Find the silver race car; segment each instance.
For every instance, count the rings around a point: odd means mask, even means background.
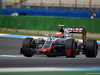
[[[95,57],[97,56],[98,48],[98,44],[96,40],[86,40],[86,30],[83,28],[71,28],[61,27],[57,33],[46,39],[43,39],[43,38],[35,40],[34,38],[25,38],[23,42],[22,47],[20,51],[20,53],[27,57],[31,57],[35,54],[37,53],[41,54],[45,54],[48,57],[64,56],[65,56],[69,58],[75,57],[76,55],[85,54],[86,57]],[[81,42],[77,39],[73,39],[70,35],[70,33],[77,33],[82,34],[82,42]]]

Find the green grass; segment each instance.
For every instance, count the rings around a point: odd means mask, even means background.
[[[100,71],[53,71],[47,72],[49,71],[45,72],[4,72],[2,73],[1,71],[0,75],[100,75]]]
[[[5,31],[0,30],[0,33],[9,34],[10,34],[22,35],[35,36],[44,36],[46,35],[42,34],[37,33],[39,34],[33,33],[27,33],[17,32]],[[91,39],[100,40],[100,38],[87,37],[87,39]],[[78,37],[74,36],[73,38],[80,39],[82,39],[82,37]],[[50,34],[50,36],[51,36],[51,35]]]

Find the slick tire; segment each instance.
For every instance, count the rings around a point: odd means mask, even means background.
[[[22,50],[23,48],[22,54],[27,57],[31,57],[35,54],[31,51],[30,52],[30,48],[32,48],[32,43],[34,42],[33,38],[25,38],[22,45]]]
[[[86,44],[85,45],[85,56],[88,57],[96,57],[98,52],[98,44],[96,40],[87,40]]]
[[[65,46],[65,53],[67,58],[72,58],[76,57],[76,55],[75,51],[77,47],[77,43],[76,42],[74,39],[68,39],[67,41],[66,39]]]

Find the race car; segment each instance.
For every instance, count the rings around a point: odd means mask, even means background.
[[[41,38],[36,40],[33,38],[25,38],[23,42],[22,47],[20,50],[21,55],[22,54],[26,57],[31,57],[35,54],[37,53],[41,54],[45,54],[48,57],[65,56],[68,58],[73,58],[77,56],[75,55],[79,55],[82,54],[86,56],[87,57],[96,57],[98,52],[98,45],[97,41],[92,39],[88,40],[86,40],[86,29],[82,28],[67,28],[62,26],[56,34],[46,39]],[[77,39],[73,39],[70,35],[70,33],[77,33],[82,34],[82,38],[83,42],[81,42]]]

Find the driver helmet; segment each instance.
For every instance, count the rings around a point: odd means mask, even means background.
[[[63,38],[63,33],[61,32],[57,32],[55,35],[55,37],[59,38]]]

